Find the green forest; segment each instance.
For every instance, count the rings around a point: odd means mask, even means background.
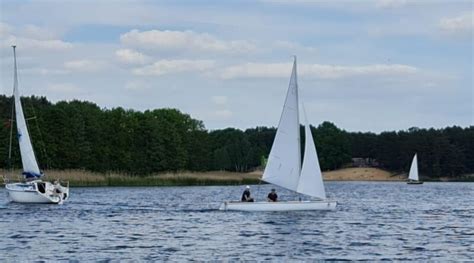
[[[175,109],[162,109],[148,110],[144,112],[120,108],[104,109],[91,102],[77,101],[51,103],[44,97],[32,97],[21,98],[37,158],[42,169],[82,169],[97,172],[119,172],[134,175],[143,175],[168,171],[211,171],[220,170],[242,172],[252,171],[262,166],[268,156],[276,131],[275,127],[258,127],[245,130],[230,128],[208,131],[203,122]],[[456,177],[474,173],[474,125],[466,128],[454,126],[441,129],[430,129],[412,128],[402,131],[383,132],[379,134],[364,132],[347,132],[330,122],[324,122],[312,129],[322,170],[333,170],[349,165],[354,157],[375,159],[381,168],[396,172],[408,171],[414,152],[418,153],[419,170],[422,176],[435,179],[441,177]],[[8,158],[12,105],[11,97],[0,95],[0,116],[3,122],[0,128],[0,168],[21,167],[18,144],[14,138],[11,163]],[[305,131],[301,126],[302,139]]]

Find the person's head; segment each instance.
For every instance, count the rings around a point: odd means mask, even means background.
[[[275,191],[274,187],[273,189],[272,187],[271,192],[273,192],[274,194]]]
[[[250,189],[250,186],[248,185],[247,184],[246,189]]]

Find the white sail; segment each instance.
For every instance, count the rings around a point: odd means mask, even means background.
[[[316,149],[308,120],[307,121],[306,113],[303,106],[303,110],[305,121],[305,149],[303,163],[300,177],[298,185],[297,192],[303,194],[322,199],[326,199],[326,195],[320,167]]]
[[[14,100],[15,106],[16,120],[18,135],[21,157],[23,168],[24,173],[26,177],[39,177],[42,175],[39,169],[30,139],[29,133],[27,127],[24,115],[20,98],[20,94],[18,88],[17,65],[16,58],[16,54],[15,47],[13,47],[14,55]]]
[[[300,130],[298,108],[298,91],[296,65],[296,57],[295,59],[289,85],[289,86],[280,120],[276,134],[263,175],[262,180],[294,191],[297,190],[298,183],[301,167]]]
[[[418,171],[417,158],[417,154],[414,155],[411,166],[409,173],[409,177],[407,177],[411,180],[419,181]]]

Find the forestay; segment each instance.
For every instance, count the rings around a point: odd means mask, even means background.
[[[20,94],[18,88],[17,65],[15,47],[14,50],[14,101],[15,105],[16,121],[18,133],[18,138],[20,149],[22,164],[25,177],[41,177],[42,175],[39,169],[30,139],[24,115],[20,98]]]
[[[267,164],[263,174],[262,180],[291,190],[296,191],[298,186],[298,182],[301,168],[301,160],[299,120],[298,111],[298,96],[296,64],[296,59],[295,59],[288,89],[283,109],[277,131],[269,156]]]

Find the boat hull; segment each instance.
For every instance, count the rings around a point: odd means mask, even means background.
[[[68,199],[69,195],[69,188],[64,186],[56,185],[51,184],[50,182],[34,181],[35,182],[21,183],[14,183],[6,184],[5,187],[7,191],[7,195],[10,201],[18,203],[47,204],[61,204]],[[60,186],[61,192],[59,193],[54,191]],[[42,184],[39,188],[38,184]],[[42,189],[41,191],[38,189]]]
[[[322,200],[320,201],[292,201],[270,202],[247,202],[229,201],[223,202],[219,208],[219,210],[226,211],[228,210],[233,211],[293,211],[316,210],[334,210],[337,205],[337,201],[333,200]]]
[[[407,184],[412,184],[419,185],[424,183],[421,181],[408,181]]]
[[[22,203],[39,203],[37,204],[45,203],[43,204],[52,203],[58,203],[61,201],[59,197],[49,197],[35,191],[36,192],[28,192],[12,191],[8,191],[8,195],[9,199],[13,202]]]

